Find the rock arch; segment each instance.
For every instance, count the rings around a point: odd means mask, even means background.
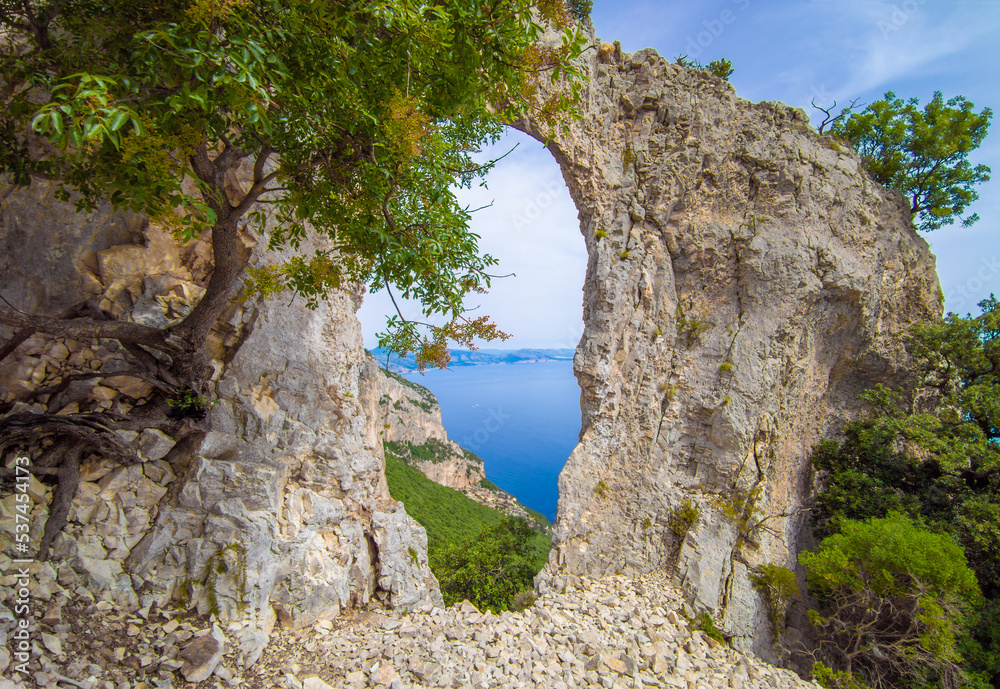
[[[814,131],[804,112],[773,101],[755,104],[738,98],[730,84],[706,72],[671,65],[651,49],[629,54],[587,50],[580,116],[548,143],[576,203],[589,255],[584,298],[585,327],[574,366],[582,391],[583,428],[580,441],[562,472],[553,551],[539,586],[560,586],[571,576],[674,568],[697,604],[721,613],[726,635],[766,656],[771,652],[766,616],[748,574],[766,561],[794,567],[810,489],[809,452],[814,442],[860,411],[856,395],[877,381],[896,382],[905,376],[906,358],[897,336],[912,322],[941,315],[935,262],[926,242],[914,232],[903,197],[880,186],[861,170],[858,155]],[[686,499],[699,506],[699,517],[689,530],[678,529],[672,515]],[[549,137],[543,125],[527,119],[517,127],[543,141]]]

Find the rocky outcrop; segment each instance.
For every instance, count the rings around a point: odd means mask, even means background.
[[[450,440],[442,422],[440,405],[430,390],[399,375],[378,369],[379,408],[382,437],[388,452],[392,452],[406,463],[418,469],[429,478],[437,483],[463,492],[481,488],[486,478],[482,459]]]
[[[54,543],[53,556],[73,569],[90,590],[121,605],[141,608],[175,599],[222,618],[248,620],[237,642],[260,650],[276,620],[296,627],[335,617],[346,608],[377,601],[386,606],[407,608],[441,599],[426,560],[426,535],[387,491],[379,423],[379,370],[366,354],[356,313],[361,296],[342,291],[312,311],[299,303],[235,300],[207,343],[214,372],[204,399],[191,395],[174,401],[177,414],[208,417],[181,443],[161,431],[121,432],[122,439],[138,451],[139,462],[126,467],[96,455],[86,458],[65,529]],[[179,321],[199,299],[212,262],[208,242],[194,241],[179,247],[167,233],[139,218],[103,212],[82,216],[35,184],[29,190],[7,190],[2,217],[5,259],[17,265],[16,279],[4,283],[16,305],[51,313],[85,300],[108,315],[162,327]],[[118,345],[35,337],[23,343],[0,367],[4,400],[16,403],[12,412],[111,410],[125,415],[151,391],[143,379],[113,373],[129,368]],[[51,488],[34,481],[32,540],[37,545],[51,498]],[[15,495],[7,494],[0,502],[0,544],[5,552],[14,535]],[[54,390],[32,406],[16,402],[24,392],[45,388]],[[59,249],[50,256],[36,257],[39,242]],[[252,251],[260,236],[247,229],[243,242]]]
[[[729,84],[707,72],[671,65],[650,49],[630,55],[607,47],[585,53],[581,114],[549,143],[577,207],[590,258],[583,292],[585,328],[573,365],[582,389],[583,435],[560,476],[558,514],[550,563],[540,582],[543,590],[570,575],[638,573],[664,567],[674,570],[699,606],[719,611],[724,631],[738,643],[768,655],[771,644],[764,606],[751,585],[750,573],[763,562],[794,567],[810,484],[809,453],[814,443],[860,411],[857,394],[877,382],[896,383],[905,377],[906,359],[900,336],[911,323],[941,315],[940,292],[928,244],[914,232],[903,197],[878,185],[862,170],[858,156],[810,127],[804,112],[773,101],[755,104],[739,99]],[[676,529],[675,514],[687,498],[699,513],[690,529]],[[543,125],[526,120],[520,127],[541,140],[549,133]]]

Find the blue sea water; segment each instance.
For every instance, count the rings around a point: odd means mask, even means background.
[[[407,378],[427,387],[436,395],[441,406],[443,422],[450,438],[483,458],[487,477],[502,489],[512,494],[523,504],[542,513],[551,521],[555,518],[558,493],[557,484],[558,475],[578,439],[581,420],[579,399],[580,391],[572,371],[572,361],[468,366],[406,374]]]

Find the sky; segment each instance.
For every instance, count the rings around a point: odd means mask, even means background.
[[[806,109],[816,124],[823,115],[810,107],[811,100],[837,111],[856,97],[866,105],[891,90],[904,99],[916,96],[923,105],[939,90],[946,99],[961,94],[981,109],[1000,110],[1000,0],[633,0],[612,2],[596,0],[591,14],[598,37],[604,41],[620,40],[626,53],[651,47],[670,60],[682,54],[705,63],[722,56],[732,61],[735,70],[730,80],[739,96],[752,101],[775,100]],[[582,290],[587,258],[575,209],[554,159],[540,144],[517,132],[510,132],[483,154],[495,157],[513,149],[487,177],[487,187],[460,191],[460,200],[470,208],[489,207],[472,214],[471,229],[481,237],[481,248],[501,261],[495,272],[514,276],[494,281],[490,293],[466,302],[475,315],[488,314],[513,338],[490,347],[575,348],[582,333]],[[989,137],[968,159],[994,168],[993,180],[977,187],[980,198],[967,212],[978,212],[982,220],[967,229],[956,224],[924,235],[935,253],[947,311],[978,313],[977,302],[1000,289],[1000,121],[994,121]],[[366,346],[373,347],[392,307],[384,292],[367,296],[360,313]],[[402,305],[406,318],[420,315],[416,305]]]

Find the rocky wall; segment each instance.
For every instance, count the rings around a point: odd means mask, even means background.
[[[246,662],[254,662],[276,620],[294,628],[338,616],[347,608],[375,601],[398,609],[441,600],[437,585],[426,563],[426,534],[387,493],[379,422],[379,371],[364,349],[356,315],[361,295],[341,292],[313,311],[287,299],[235,301],[207,343],[214,372],[204,401],[208,417],[181,443],[158,430],[119,433],[138,451],[141,462],[125,467],[91,455],[81,467],[81,481],[64,531],[55,541],[52,556],[75,572],[70,581],[124,605],[142,608],[172,600],[245,624],[237,639]],[[162,327],[179,322],[199,299],[211,267],[211,248],[205,240],[178,246],[168,233],[138,217],[117,215],[105,209],[89,215],[76,214],[71,205],[54,202],[43,182],[23,191],[5,188],[0,229],[5,261],[17,269],[3,276],[3,296],[22,308],[52,315],[85,299],[108,315]],[[136,377],[112,374],[128,366],[115,343],[64,341],[35,335],[0,365],[3,401],[16,403],[11,412],[71,413],[104,410],[127,414],[150,393],[150,386]],[[53,489],[33,479],[33,542],[38,543]],[[0,550],[6,551],[14,532],[15,497],[6,489],[0,507]],[[58,388],[33,405],[16,402],[24,393],[46,387]],[[244,244],[254,251],[261,235],[246,227]]]
[[[582,436],[560,476],[553,553],[539,581],[542,590],[565,583],[567,576],[646,572],[660,567],[675,572],[699,607],[715,610],[735,644],[771,654],[771,629],[750,577],[756,566],[769,562],[794,568],[811,484],[809,453],[815,442],[861,411],[856,395],[877,382],[896,383],[905,378],[906,357],[899,337],[911,323],[941,315],[941,295],[929,246],[912,228],[906,203],[898,193],[885,190],[862,170],[858,156],[830,137],[818,136],[803,111],[774,102],[752,103],[737,97],[731,85],[703,70],[681,68],[648,49],[626,55],[617,47],[599,43],[585,53],[581,115],[549,142],[577,208],[589,255],[584,291],[584,331],[573,365],[582,390]],[[542,141],[551,132],[529,119],[518,126]],[[689,529],[680,518],[685,501],[698,512]]]

